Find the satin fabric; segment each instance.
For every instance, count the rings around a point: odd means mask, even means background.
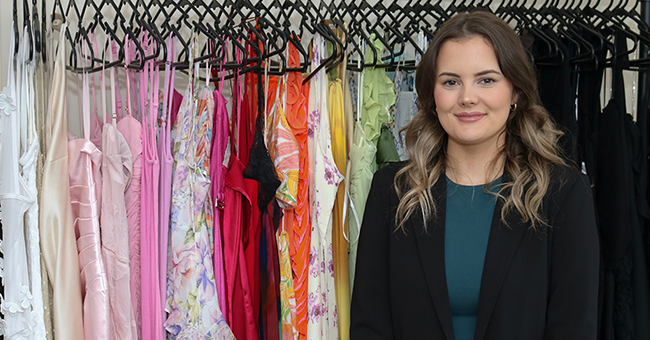
[[[309,95],[309,84],[302,85],[302,76],[300,72],[289,72],[287,82],[287,106],[286,119],[297,142],[299,154],[299,178],[296,204],[293,223],[287,225],[286,232],[289,239],[289,254],[291,258],[291,264],[295,296],[295,326],[300,339],[305,339],[307,334],[308,310],[307,300],[308,296],[308,271],[311,230],[309,199],[309,168],[308,131],[307,99]],[[298,50],[290,43],[288,63],[289,67],[297,67],[300,63],[300,56]]]
[[[58,339],[83,340],[84,336],[79,261],[74,230],[69,187],[67,134],[65,51],[66,44],[59,44],[53,73],[51,94],[48,106],[47,120],[45,125],[48,138],[46,159],[44,163],[40,218],[41,249],[53,290],[53,305],[54,331]],[[66,28],[64,23],[59,34],[59,41],[65,41],[64,33]]]
[[[130,282],[129,241],[129,233],[125,203],[125,191],[131,178],[132,170],[131,152],[126,141],[120,132],[111,124],[105,124],[102,139],[103,160],[102,165],[102,183],[101,226],[103,254],[106,262],[106,266],[111,309],[111,336],[115,339],[135,339],[138,335],[132,305]]]
[[[75,139],[68,142],[70,193],[76,235],[79,252],[79,263],[81,270],[81,286],[83,294],[84,334],[86,339],[110,340],[110,306],[106,270],[101,248],[100,227],[99,222],[100,206],[96,195],[101,189],[101,179],[100,170],[102,159],[102,154],[92,142],[84,139]]]
[[[252,268],[248,266],[246,249],[259,248],[259,235],[255,244],[255,230],[260,231],[259,222],[259,211],[256,207],[257,199],[257,182],[250,179],[244,179],[243,172],[248,159],[248,153],[252,144],[252,127],[248,105],[253,101],[248,99],[248,94],[244,93],[244,101],[240,99],[241,94],[236,85],[233,95],[233,114],[236,118],[234,126],[238,138],[231,142],[232,151],[225,181],[225,202],[223,214],[224,267],[226,279],[227,320],[237,340],[259,338],[258,328],[259,316],[255,318],[255,309],[259,310],[259,298],[256,302],[253,297],[250,277]],[[257,261],[257,275],[259,279],[259,251],[258,257],[250,256],[250,261]],[[247,87],[248,92],[252,88],[256,90],[256,87]],[[259,297],[259,289],[256,294]]]
[[[335,283],[335,291],[339,332],[339,339],[344,340],[349,338],[350,312],[350,303],[351,299],[349,277],[348,244],[345,236],[348,224],[345,213],[346,185],[339,185],[332,213],[332,238],[333,264]],[[342,82],[339,78],[329,84],[328,108],[330,123],[332,153],[335,164],[341,174],[346,174],[347,160],[346,130]]]
[[[213,261],[214,265],[215,281],[220,308],[225,318],[228,319],[228,311],[226,295],[226,280],[224,262],[224,254],[222,230],[223,211],[225,204],[225,187],[226,175],[228,171],[227,165],[230,159],[230,136],[228,116],[226,105],[227,102],[220,91],[214,90],[214,96],[215,104],[213,140],[210,161],[211,194],[214,201],[214,219],[213,240],[214,248]]]

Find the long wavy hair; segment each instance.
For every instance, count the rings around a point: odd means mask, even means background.
[[[503,222],[509,213],[516,210],[524,222],[528,222],[533,230],[542,231],[549,225],[541,212],[542,200],[549,187],[552,165],[565,164],[557,142],[562,133],[555,126],[547,111],[540,105],[535,72],[517,34],[502,20],[491,13],[478,11],[470,13],[460,13],[450,19],[439,28],[416,70],[416,83],[418,112],[405,128],[405,144],[411,158],[403,168],[398,171],[394,183],[400,200],[396,213],[397,230],[404,230],[405,222],[418,213],[422,214],[425,231],[427,222],[438,211],[430,188],[443,176],[448,165],[447,147],[448,136],[439,121],[433,96],[436,76],[436,60],[442,44],[449,40],[464,40],[479,36],[484,38],[494,49],[502,74],[512,83],[517,107],[509,113],[505,130],[505,142],[491,165],[496,165],[496,161],[505,155],[505,169],[514,180],[501,185],[497,195],[504,203],[500,213]]]

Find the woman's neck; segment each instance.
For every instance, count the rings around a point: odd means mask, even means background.
[[[505,158],[505,154],[500,154],[499,149],[496,145],[460,145],[449,141],[447,149],[447,162],[446,173],[447,177],[455,183],[462,185],[479,185],[488,183],[500,177],[503,173]]]

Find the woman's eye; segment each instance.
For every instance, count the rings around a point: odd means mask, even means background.
[[[453,86],[458,84],[459,83],[455,80],[451,79],[447,80],[446,79],[443,83],[444,85],[449,86]]]
[[[495,80],[491,78],[485,78],[480,81],[483,84],[490,84],[495,82]]]

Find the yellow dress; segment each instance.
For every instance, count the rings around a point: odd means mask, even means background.
[[[345,185],[339,185],[332,215],[332,237],[333,263],[339,335],[339,340],[349,339],[350,313],[350,295],[348,249],[348,245],[344,235],[347,225],[344,215]],[[346,174],[347,153],[345,120],[342,82],[340,78],[329,84],[329,93],[328,108],[330,124],[332,152],[335,163],[340,173]]]

